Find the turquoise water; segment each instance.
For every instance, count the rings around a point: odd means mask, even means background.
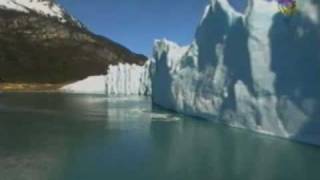
[[[108,98],[101,96],[50,94],[1,94],[0,99],[0,180],[140,180],[249,180],[320,180],[320,148],[271,137],[259,135],[242,130],[231,128],[205,121],[186,117],[162,110],[151,106],[150,99],[146,98]]]

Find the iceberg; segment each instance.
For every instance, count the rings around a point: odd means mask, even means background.
[[[188,46],[182,47],[167,40],[155,40],[154,51],[155,66],[152,75],[152,97],[153,103],[178,112],[226,124],[234,127],[247,129],[252,131],[301,141],[320,145],[320,21],[320,2],[313,0],[296,1],[299,11],[292,16],[285,16],[279,12],[278,6],[275,1],[253,0],[248,0],[247,7],[243,12],[238,12],[228,0],[210,0],[196,33],[194,41]]]

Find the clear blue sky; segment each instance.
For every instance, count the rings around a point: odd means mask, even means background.
[[[208,0],[76,0],[58,0],[58,2],[74,16],[86,25],[93,32],[107,37],[127,47],[135,52],[144,54],[150,56],[152,52],[152,47],[154,39],[165,38],[175,41],[182,45],[188,44],[192,41],[196,27],[199,23],[205,7],[208,3]],[[245,0],[229,0],[236,2],[236,5]]]

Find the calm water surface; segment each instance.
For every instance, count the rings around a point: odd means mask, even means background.
[[[205,121],[186,117],[152,107],[148,98],[107,98],[103,96],[75,95],[49,94],[0,94],[0,180],[130,180],[252,180],[320,180],[320,148],[296,143],[276,138],[256,134],[241,130],[230,128]]]

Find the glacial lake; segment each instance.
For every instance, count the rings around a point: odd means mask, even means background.
[[[0,180],[7,180],[320,180],[320,147],[302,144],[278,138],[260,135],[243,130],[231,128],[210,122],[180,115],[152,106],[150,98],[134,97],[120,97],[108,98],[104,96],[92,95],[35,94],[0,94]]]

